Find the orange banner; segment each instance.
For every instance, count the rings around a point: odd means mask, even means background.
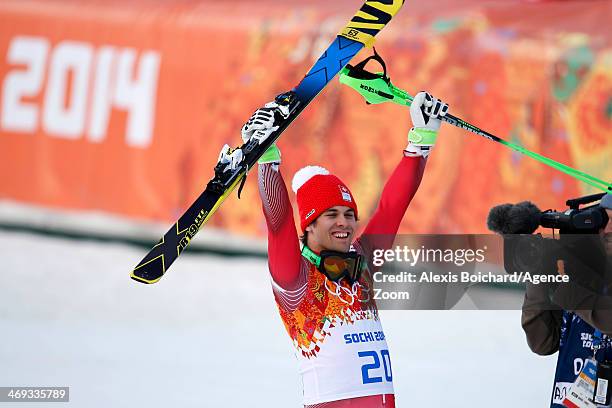
[[[0,6],[0,198],[66,209],[95,209],[136,218],[172,221],[204,190],[222,144],[240,145],[239,129],[255,108],[296,84],[359,5],[360,1],[314,2],[182,1],[169,4],[145,0],[126,2],[4,0]],[[412,93],[425,89],[448,102],[454,114],[501,137],[608,181],[612,179],[612,47],[607,27],[609,3],[572,1],[513,3],[445,0],[434,5],[409,2],[379,38],[377,48],[386,60],[394,83]],[[483,233],[489,207],[504,202],[532,200],[542,208],[564,208],[565,199],[593,191],[582,183],[499,145],[445,124],[426,170],[424,181],[403,224],[403,232]],[[366,106],[357,93],[333,81],[280,138],[286,180],[305,164],[322,164],[345,180],[354,192],[364,218],[373,211],[384,181],[399,159],[410,124],[408,110],[392,105]],[[212,219],[210,224],[246,235],[264,235],[265,229],[253,172],[239,200],[232,196]]]

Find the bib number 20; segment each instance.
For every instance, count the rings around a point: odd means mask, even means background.
[[[392,382],[392,372],[389,351],[385,349],[378,351],[362,351],[357,353],[360,358],[366,358],[374,360],[370,363],[363,364],[361,368],[363,384],[366,384],[383,382],[383,376],[381,375],[384,371],[384,380],[388,382]],[[382,362],[383,370],[381,370],[381,360]]]

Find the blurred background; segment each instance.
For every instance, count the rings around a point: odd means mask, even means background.
[[[275,309],[266,268],[265,230],[254,173],[248,179],[240,200],[230,197],[159,284],[145,287],[128,279],[131,269],[206,186],[222,144],[239,145],[239,128],[256,108],[297,83],[362,3],[356,0],[319,1],[73,0],[1,0],[0,5],[0,249],[3,261],[0,278],[0,386],[71,386],[72,406],[299,406],[300,391],[290,343]],[[448,102],[452,113],[503,138],[605,180],[612,180],[612,45],[609,22],[612,17],[611,0],[508,1],[440,0],[421,2],[409,0],[377,40],[377,51],[385,58],[393,83],[413,94],[423,89]],[[527,349],[520,325],[520,311],[386,311],[382,316],[392,352],[399,406],[530,406],[548,406],[556,357],[538,358]],[[565,209],[565,199],[595,192],[589,186],[492,142],[444,124],[420,188],[400,229],[404,233],[484,233],[489,207],[505,202],[532,200],[541,208]],[[373,212],[385,180],[398,161],[411,125],[407,109],[391,104],[367,106],[356,92],[333,81],[279,139],[286,179],[305,164],[322,164],[346,181],[358,200],[363,220]],[[370,55],[365,49],[353,62]]]

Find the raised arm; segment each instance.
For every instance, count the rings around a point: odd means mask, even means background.
[[[386,183],[383,189],[380,200],[374,214],[364,230],[362,234],[366,236],[383,234],[391,240],[385,248],[390,247],[397,232],[403,217],[411,201],[415,194],[422,179],[426,161],[423,157],[413,157],[405,156],[401,160]]]
[[[286,187],[279,169],[281,160],[280,151],[273,143],[259,160],[258,172],[259,190],[262,201],[262,206],[268,229],[268,250],[269,268],[274,284],[274,288],[290,298],[295,295],[292,291],[300,290],[305,285],[306,275],[303,267],[299,243],[293,217],[293,212]],[[241,129],[241,135],[244,143],[256,141],[260,144],[265,141],[276,128],[275,124],[287,117],[289,111],[282,98],[278,98],[256,111]]]
[[[277,164],[269,163],[261,163],[258,170],[259,190],[262,201],[262,206],[268,229],[268,256],[270,273],[275,283],[281,288],[287,290],[294,290],[302,286],[305,282],[305,274],[302,270],[302,262],[297,233],[294,221],[292,208],[286,187]]]
[[[408,136],[408,144],[404,152],[404,156],[384,186],[378,206],[374,214],[360,238],[360,242],[365,249],[388,249],[392,245],[404,215],[421,182],[427,157],[434,145],[441,123],[440,117],[444,116],[448,110],[448,105],[424,92],[420,92],[415,97],[410,108],[410,113],[413,124]]]

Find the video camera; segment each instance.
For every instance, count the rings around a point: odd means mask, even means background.
[[[534,273],[551,273],[558,270],[558,262],[563,261],[568,274],[574,275],[578,274],[582,275],[580,281],[589,280],[595,275],[602,275],[605,271],[607,259],[604,244],[598,233],[609,222],[607,212],[598,203],[606,193],[601,193],[568,200],[566,204],[569,208],[563,212],[550,210],[542,211],[533,203],[526,201],[516,204],[502,204],[491,209],[486,223],[490,230],[502,235],[504,239],[504,266],[507,273],[529,272]],[[559,230],[559,236],[546,237],[541,234],[531,235],[540,227]]]

